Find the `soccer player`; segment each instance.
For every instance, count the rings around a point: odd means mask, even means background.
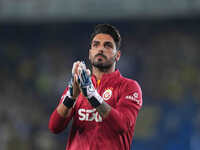
[[[142,106],[142,92],[138,83],[134,80],[123,77],[120,73],[118,69],[116,69],[116,63],[119,61],[121,53],[119,49],[120,48],[121,38],[118,30],[114,26],[107,24],[98,24],[95,28],[91,36],[91,46],[89,52],[89,59],[92,66],[92,74],[90,77],[90,71],[88,70],[83,62],[78,61],[73,64],[71,81],[65,90],[62,96],[59,104],[51,115],[49,122],[49,129],[54,133],[58,133],[64,130],[72,119],[72,126],[68,140],[66,150],[130,150],[130,148],[132,141],[138,113]]]

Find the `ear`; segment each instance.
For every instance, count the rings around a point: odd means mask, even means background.
[[[121,55],[121,51],[119,50],[117,50],[116,57],[117,58],[115,58],[118,63],[119,60]]]

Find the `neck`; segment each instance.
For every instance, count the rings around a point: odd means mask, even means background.
[[[98,68],[97,68],[93,66],[92,67],[92,72],[95,76],[97,80],[101,80],[102,76],[107,73],[110,73],[115,71],[115,65],[112,66],[112,67],[107,70],[105,70],[103,71]]]

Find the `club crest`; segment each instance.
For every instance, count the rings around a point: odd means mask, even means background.
[[[106,101],[109,100],[112,96],[112,92],[113,88],[107,88],[104,92],[102,97],[104,97],[102,98]]]

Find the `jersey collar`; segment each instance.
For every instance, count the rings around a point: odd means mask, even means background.
[[[107,80],[114,78],[118,78],[120,75],[119,69],[116,69],[114,72],[108,73],[103,74],[101,81],[102,79],[102,81]],[[94,74],[93,73],[92,77],[91,77],[93,81],[96,81],[94,82],[96,85],[97,80]]]

